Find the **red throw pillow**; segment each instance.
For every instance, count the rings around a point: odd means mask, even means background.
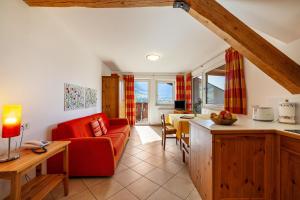
[[[99,118],[98,121],[100,125],[101,130],[103,134],[107,134],[107,130],[108,131],[106,126],[105,125],[104,120],[101,118]]]
[[[90,125],[92,129],[92,131],[95,137],[103,136],[101,135],[103,134],[99,123],[98,120],[94,120],[90,122]]]

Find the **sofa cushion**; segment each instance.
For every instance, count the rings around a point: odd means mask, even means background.
[[[100,127],[101,130],[104,135],[108,134],[107,133],[107,131],[108,131],[103,119],[101,118],[98,119],[98,120]]]
[[[120,133],[124,133],[128,134],[130,131],[130,126],[128,125],[111,125],[109,131],[108,129],[108,134]]]
[[[90,125],[95,137],[98,137],[102,135],[102,131],[99,123],[98,120],[94,120],[90,122]]]

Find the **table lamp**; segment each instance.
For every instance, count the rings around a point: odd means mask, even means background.
[[[16,152],[11,152],[11,137],[15,137],[20,135],[21,127],[21,115],[22,109],[21,105],[6,105],[3,107],[2,124],[2,138],[8,138],[8,152],[4,156],[0,157],[0,163],[3,162],[11,161],[19,158],[20,154]]]

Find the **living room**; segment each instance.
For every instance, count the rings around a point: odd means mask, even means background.
[[[267,107],[271,112],[272,123],[255,124],[256,129],[269,134],[278,127],[291,130],[299,129],[300,117],[299,72],[300,54],[300,32],[298,19],[300,14],[300,3],[292,0],[281,2],[276,0],[255,2],[249,0],[243,1],[217,0],[219,4],[253,30],[253,37],[240,37],[222,27],[227,39],[219,37],[220,33],[197,17],[195,13],[197,3],[191,3],[192,10],[189,14],[180,8],[173,8],[173,1],[153,1],[151,6],[139,5],[130,9],[132,2],[115,5],[108,3],[102,6],[100,1],[91,1],[84,6],[78,0],[67,1],[79,3],[73,7],[65,6],[66,1],[53,0],[1,0],[0,5],[0,115],[4,120],[6,105],[21,105],[22,111],[21,129],[15,137],[6,137],[3,130],[5,124],[1,120],[0,154],[7,155],[10,142],[12,151],[30,141],[51,140],[72,140],[61,128],[57,134],[53,132],[60,124],[88,116],[87,124],[100,116],[112,99],[107,98],[108,104],[103,104],[103,77],[118,77],[118,89],[114,91],[117,95],[117,116],[111,116],[107,113],[109,122],[103,122],[115,126],[126,126],[121,148],[111,150],[119,153],[111,160],[113,164],[97,174],[83,174],[94,171],[87,168],[81,175],[72,159],[68,160],[70,169],[69,194],[65,197],[63,183],[47,193],[46,199],[199,199],[220,199],[229,197],[212,186],[209,195],[191,172],[189,155],[183,163],[183,151],[180,139],[166,139],[165,150],[162,144],[161,117],[163,113],[167,122],[172,121],[171,115],[195,117],[210,123],[210,114],[225,110],[226,71],[225,67],[229,62],[226,57],[234,54],[242,57],[244,77],[238,77],[246,88],[241,99],[246,99],[246,104],[242,104],[242,111],[238,112],[231,111],[238,119],[232,127],[253,130],[253,127],[242,126],[242,122],[255,118],[253,112]],[[252,194],[244,198],[279,199],[299,199],[299,176],[294,168],[298,168],[300,159],[296,157],[297,162],[289,168],[290,174],[285,176],[293,178],[293,184],[286,190],[274,185],[272,190],[265,184],[263,190],[257,191],[237,189],[240,196],[231,198],[242,198],[242,194]],[[0,199],[7,197],[14,187],[14,183],[1,172],[2,166],[22,160],[22,152],[19,159],[0,164]],[[290,112],[292,125],[279,123],[282,109],[278,107],[284,103],[297,106]],[[209,129],[214,127],[186,120],[189,131],[185,131],[177,124],[172,124],[177,130],[181,129],[182,133],[193,136],[192,130],[197,131],[200,125]],[[20,186],[34,180],[37,172],[31,169],[20,175]],[[42,173],[62,170],[62,158],[59,165],[52,161],[47,171],[47,163],[43,159]],[[74,102],[65,90],[85,93],[81,103]],[[73,140],[69,146],[70,159],[77,156],[82,149],[89,149],[89,145],[80,146],[74,151]],[[132,127],[127,131],[127,122],[111,120],[114,118],[127,118]],[[134,94],[129,103],[127,95],[129,91]],[[90,103],[86,103],[88,91],[91,95]],[[101,166],[105,161],[100,158],[96,162]],[[224,194],[223,198],[217,195],[212,197],[214,193]],[[117,145],[119,140],[112,138],[113,143]],[[131,90],[126,89],[126,84],[131,84]],[[84,157],[77,162],[88,162]],[[181,111],[174,109],[176,102]],[[273,183],[279,183],[282,179],[275,179]],[[300,137],[291,134],[296,141]],[[253,47],[260,49],[252,53]],[[267,194],[262,191],[276,191]],[[260,44],[254,47],[247,44]],[[210,182],[217,182],[210,177]],[[287,147],[293,147],[291,142]],[[215,95],[218,90],[221,94]]]

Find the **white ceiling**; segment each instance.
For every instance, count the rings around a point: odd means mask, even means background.
[[[227,44],[182,10],[166,7],[162,8],[140,8],[118,9],[59,8],[46,8],[47,12],[54,17],[68,29],[72,32],[93,51],[98,55],[100,59],[115,70],[119,70],[125,72],[144,72],[173,73],[189,71],[194,69],[227,48]],[[252,27],[282,41],[287,43],[300,38],[300,0],[217,0],[235,15]],[[146,55],[152,52],[161,55],[161,59],[156,62],[150,62],[145,59]]]
[[[228,10],[249,26],[267,34],[285,43],[289,43],[300,38],[300,0],[216,0],[220,3]]]

